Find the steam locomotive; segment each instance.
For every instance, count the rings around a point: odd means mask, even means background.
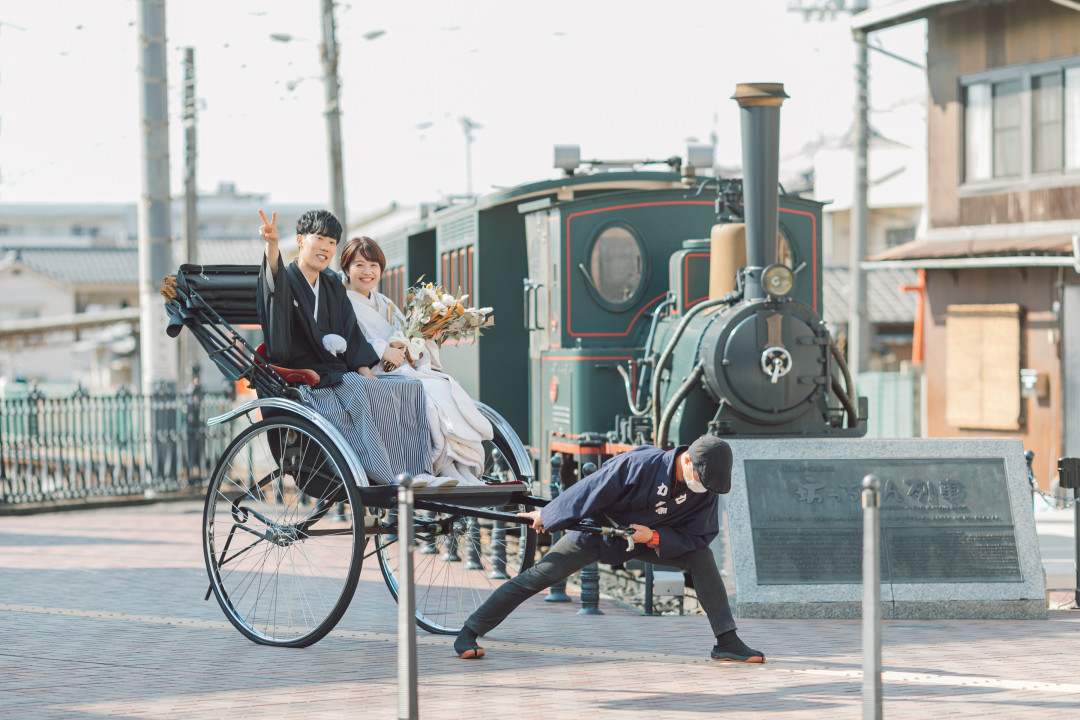
[[[443,350],[443,364],[476,399],[499,409],[530,448],[541,483],[551,480],[548,459],[562,453],[561,474],[571,477],[581,462],[597,462],[644,442],[663,447],[686,443],[707,432],[724,437],[856,437],[865,434],[866,401],[855,397],[843,358],[822,319],[821,204],[778,191],[779,111],[786,94],[780,84],[739,85],[733,98],[740,105],[744,178],[726,179],[697,173],[695,157],[665,159],[667,170],[649,170],[649,161],[582,162],[576,148],[556,148],[556,166],[564,169],[564,177],[521,185],[437,210],[419,221],[378,238],[388,258],[382,289],[401,305],[408,285],[421,276],[470,295],[470,302],[495,307],[496,326],[478,340]]]

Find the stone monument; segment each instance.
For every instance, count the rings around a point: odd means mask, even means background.
[[[881,480],[881,518],[882,618],[887,619],[1009,618],[1046,618],[1045,584],[1036,535],[1026,460],[1019,439],[917,439],[895,440],[841,439],[733,439],[732,489],[727,502],[737,616],[761,618],[857,618],[861,610],[862,512],[860,503],[861,479],[871,473]]]

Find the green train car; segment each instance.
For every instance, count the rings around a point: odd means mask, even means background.
[[[689,442],[704,433],[745,436],[856,436],[865,433],[865,405],[856,408],[842,381],[843,365],[822,320],[821,203],[777,192],[778,102],[772,101],[773,86],[741,86],[756,105],[744,106],[744,179],[720,179],[696,174],[692,166],[673,157],[664,171],[631,167],[617,171],[595,162],[589,172],[570,166],[562,178],[525,184],[435,211],[424,219],[378,238],[388,257],[383,290],[401,304],[407,287],[421,277],[470,294],[470,303],[495,307],[495,326],[476,341],[443,347],[443,365],[473,397],[499,410],[530,449],[541,480],[550,480],[549,458],[559,452],[566,481],[580,462],[601,460],[645,441],[662,446]]]

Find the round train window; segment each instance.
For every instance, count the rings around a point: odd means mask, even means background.
[[[646,277],[644,245],[635,232],[628,225],[614,224],[606,227],[595,237],[588,250],[586,267],[589,284],[600,300],[612,310],[622,310],[634,304],[644,288]]]

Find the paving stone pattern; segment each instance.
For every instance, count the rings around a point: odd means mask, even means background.
[[[310,649],[289,650],[253,645],[228,624],[214,600],[202,601],[207,586],[200,545],[201,504],[184,503],[0,518],[0,717],[15,720],[165,719],[397,718],[396,608],[373,561],[366,564],[353,606],[335,631]],[[712,641],[703,615],[644,617],[603,599],[603,616],[577,616],[577,604],[548,604],[537,596],[483,641],[489,656],[481,661],[461,662],[451,652],[452,638],[418,632],[420,714],[422,718],[674,718],[861,718],[861,625],[859,620],[742,620],[739,633],[769,656],[762,666],[726,665],[707,659]],[[1080,611],[1051,610],[1047,621],[891,621],[884,624],[884,711],[887,718],[1066,718],[1080,716]]]

